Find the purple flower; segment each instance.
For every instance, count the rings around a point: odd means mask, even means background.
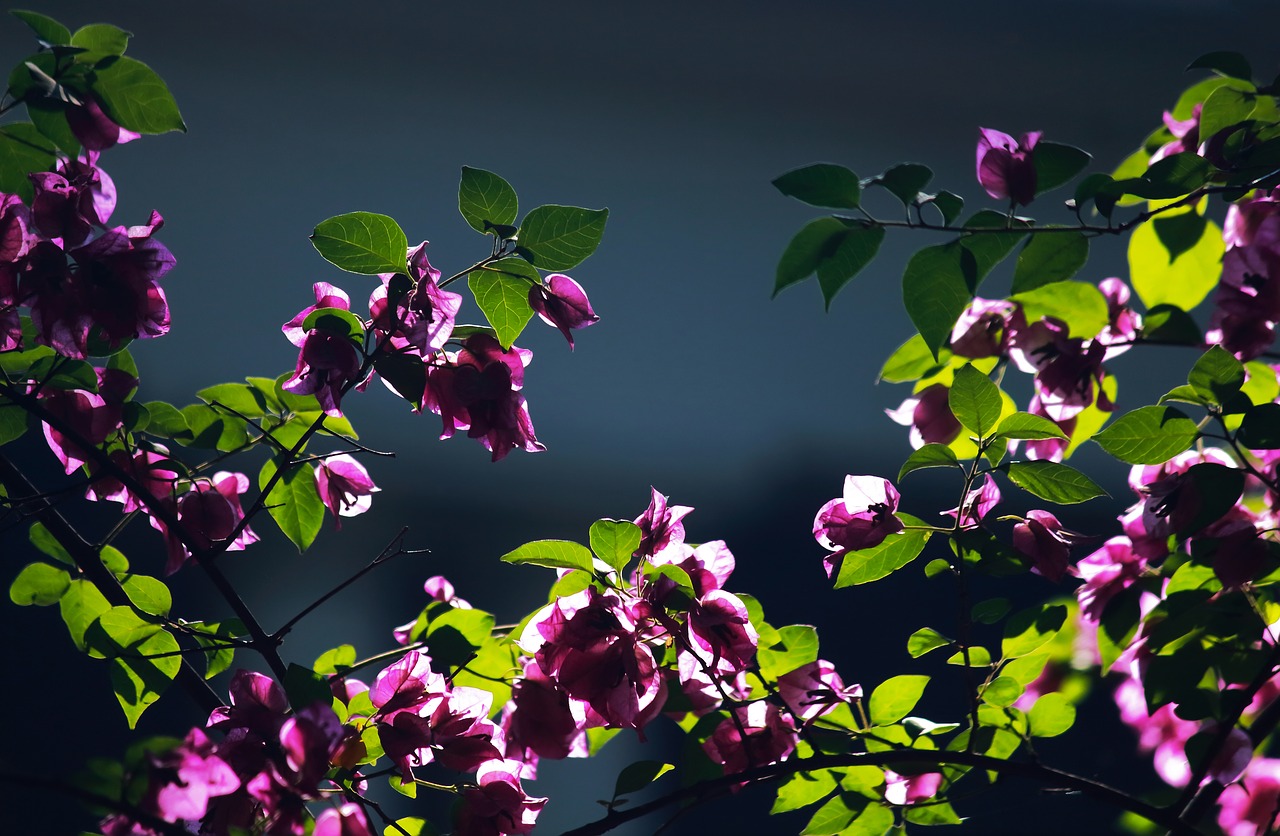
[[[1017,305],[1006,300],[991,300],[975,297],[959,318],[953,328],[950,340],[950,349],[954,355],[975,359],[1002,356],[1006,348],[1007,322]]]
[[[505,352],[495,339],[483,333],[468,337],[459,353],[448,362],[430,367],[422,405],[443,417],[442,439],[451,437],[456,429],[466,429],[469,437],[479,439],[492,454],[492,461],[502,460],[513,448],[535,453],[546,448],[537,440],[525,400],[519,391],[523,383],[523,370],[533,355],[531,351],[513,346]]]
[[[687,506],[673,506],[668,504],[668,497],[659,493],[651,486],[651,503],[643,514],[633,522],[641,528],[642,539],[635,555],[646,556],[654,556],[673,543],[682,544],[685,534],[682,519],[695,509]]]
[[[369,301],[370,316],[380,344],[385,342],[390,349],[409,352],[426,359],[442,348],[451,335],[462,300],[461,295],[440,289],[437,283],[442,273],[432,267],[426,255],[426,241],[408,251],[408,275],[412,284],[408,292],[392,307],[386,303],[393,274],[382,274],[383,283],[373,291]]]
[[[1002,498],[998,486],[988,473],[980,486],[972,488],[967,494],[959,507],[941,513],[957,518],[960,528],[973,527],[979,525],[984,517],[999,503]]]
[[[1012,537],[1013,546],[1015,550],[1031,558],[1033,565],[1032,571],[1043,576],[1056,583],[1072,570],[1069,561],[1070,548],[1076,536],[1064,530],[1055,516],[1047,511],[1031,510],[1024,521],[1015,524]]]
[[[710,737],[701,745],[711,761],[722,765],[726,775],[742,772],[749,768],[773,763],[783,760],[795,750],[797,734],[791,719],[774,704],[762,700],[758,700],[734,709],[738,722],[730,718],[721,722]],[[739,726],[746,732],[745,739]]]
[[[1041,132],[1025,133],[1019,141],[1009,135],[993,129],[981,128],[976,157],[978,181],[992,198],[1000,199],[1009,198],[1014,204],[1026,205],[1033,201],[1036,192],[1037,176],[1033,159],[1034,149],[1041,136]]]
[[[894,515],[901,497],[889,480],[874,476],[860,476],[848,475],[845,480],[843,496],[828,502],[819,511],[815,518],[813,532],[815,537],[823,547],[833,552],[825,560],[828,576],[832,576],[846,552],[870,548],[878,545],[887,537],[903,530],[903,523]]]
[[[548,800],[544,797],[531,797],[524,792],[519,777],[521,764],[515,761],[493,760],[482,765],[476,775],[476,787],[464,791],[455,821],[454,836],[509,836],[516,833],[521,836],[532,832],[538,815]]]
[[[368,836],[371,832],[362,807],[358,803],[348,802],[336,808],[329,808],[323,811],[317,816],[313,836]]]
[[[313,285],[313,290],[316,300],[315,304],[304,308],[293,318],[282,326],[282,331],[288,340],[297,347],[303,347],[308,332],[302,327],[304,322],[311,313],[320,308],[331,308],[349,311],[350,305],[348,294],[337,286],[323,282],[318,282]]]
[[[227,541],[244,518],[244,514],[239,497],[248,490],[250,480],[242,473],[218,472],[210,479],[202,479],[192,483],[191,489],[176,500],[170,499],[165,500],[175,515],[187,538],[186,543],[163,522],[152,515],[150,524],[165,535],[168,552],[168,560],[164,569],[166,575],[175,573],[191,555],[187,542],[200,551],[207,551]],[[224,547],[226,551],[238,551],[257,541],[259,537],[246,525],[232,541]]]
[[[961,436],[962,426],[950,409],[948,386],[941,384],[932,384],[906,400],[895,410],[886,410],[886,414],[898,424],[910,427],[909,440],[913,448],[918,449],[928,443],[949,444]]]
[[[140,138],[139,134],[121,127],[106,115],[97,102],[87,98],[82,104],[67,107],[65,113],[66,120],[72,132],[83,147],[92,151],[100,151]]]
[[[598,322],[600,317],[595,314],[585,293],[580,285],[566,274],[552,274],[547,276],[544,284],[531,286],[528,295],[530,306],[545,322],[559,329],[573,348],[574,342],[570,330],[585,328]]]
[[[316,466],[316,477],[319,494],[325,506],[335,518],[335,529],[341,529],[339,517],[352,517],[363,513],[369,509],[371,502],[371,494],[380,490],[372,481],[363,465],[348,454],[328,457]]]
[[[1223,271],[1215,299],[1215,308],[1205,340],[1211,344],[1220,344],[1244,361],[1258,356],[1270,346],[1273,340],[1276,323],[1280,320],[1280,214],[1271,214],[1258,225],[1247,245],[1233,247],[1227,251],[1223,259]]]
[[[807,722],[828,713],[841,703],[848,703],[863,696],[861,685],[846,686],[830,661],[818,659],[777,678],[778,695],[801,721]]]

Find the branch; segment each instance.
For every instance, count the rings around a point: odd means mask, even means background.
[[[771,780],[817,769],[870,765],[887,766],[906,764],[930,766],[962,765],[1030,779],[1053,787],[1075,790],[1137,815],[1167,829],[1176,836],[1205,836],[1202,832],[1190,824],[1182,821],[1169,809],[1156,807],[1117,789],[1081,776],[1037,764],[1011,761],[973,753],[910,749],[882,752],[833,755],[817,755],[756,768],[704,781],[673,792],[647,803],[624,810],[615,810],[599,820],[566,832],[563,836],[599,836],[622,824],[683,800],[695,800],[708,792],[746,782]]]

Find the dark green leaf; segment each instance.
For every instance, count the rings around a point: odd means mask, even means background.
[[[1280,404],[1272,403],[1264,403],[1250,409],[1244,415],[1237,438],[1241,445],[1251,450],[1280,449]]]
[[[0,404],[0,445],[6,444],[19,438],[24,435],[28,427],[28,414],[16,404]]]
[[[421,358],[414,355],[396,353],[379,355],[375,361],[375,370],[399,395],[415,407],[422,402],[426,384],[426,368]]]
[[[576,266],[592,254],[600,243],[608,216],[608,209],[595,210],[557,205],[548,205],[535,208],[527,214],[520,226],[517,252],[539,269],[555,271],[567,270]]]
[[[997,435],[1008,439],[1031,440],[1041,440],[1053,438],[1066,440],[1067,436],[1057,424],[1047,418],[1023,412],[1017,412],[1002,420],[996,430]]]
[[[959,243],[973,255],[973,266],[967,276],[970,292],[976,292],[978,286],[991,270],[1008,256],[1020,241],[1026,236],[1026,231],[1016,231],[1027,226],[1026,222],[1018,219],[1010,220],[1005,214],[991,210],[981,210],[965,222],[965,227],[971,229],[1005,229],[1012,225],[1014,231],[1004,232],[986,232],[969,234],[962,237]]]
[[[136,727],[137,721],[147,708],[157,701],[177,674],[181,664],[180,648],[175,638],[168,631],[158,630],[124,649],[124,653],[109,660],[110,676],[117,699],[123,710],[130,728]]]
[[[1108,302],[1095,285],[1086,282],[1066,281],[1041,286],[1035,289],[1013,295],[1010,299],[1021,304],[1028,323],[1043,317],[1053,317],[1066,323],[1069,328],[1070,336],[1088,339],[1095,337],[1110,322]]]
[[[1186,69],[1208,69],[1222,76],[1248,81],[1252,81],[1252,69],[1246,58],[1237,52],[1229,51],[1215,51],[1201,55],[1189,64]]]
[[[71,43],[71,32],[66,26],[51,18],[33,11],[19,10],[12,10],[10,13],[26,24],[36,35],[40,40],[50,45],[63,45]]]
[[[328,705],[332,700],[332,695],[326,678],[309,669],[295,663],[290,663],[287,668],[283,684],[285,692],[291,706],[298,710],[319,702]]]
[[[192,434],[184,414],[169,403],[158,401],[144,403],[149,415],[149,421],[147,431],[152,434],[181,441],[191,440]]]
[[[851,209],[859,206],[861,188],[858,176],[843,166],[825,163],[819,163],[790,171],[774,180],[773,184],[782,194],[793,197],[813,206]]]
[[[1089,201],[1093,201],[1098,212],[1109,219],[1116,204],[1122,193],[1122,188],[1117,185],[1115,179],[1110,175],[1103,173],[1095,173],[1087,176],[1078,184],[1074,194],[1074,199],[1078,207],[1084,208]]]
[[[951,355],[944,349],[936,360],[923,338],[917,333],[898,348],[886,361],[880,372],[878,379],[894,383],[913,381],[926,376],[938,367],[940,362]]]
[[[358,274],[404,273],[407,269],[407,237],[397,223],[389,216],[367,212],[354,212],[329,218],[316,226],[311,237],[312,244],[323,258],[341,269]]]
[[[956,371],[953,383],[948,393],[948,403],[953,414],[962,425],[979,437],[986,437],[1000,420],[1003,403],[998,387],[984,374],[971,365],[965,365]]]
[[[71,580],[67,571],[43,562],[28,564],[17,576],[10,587],[10,600],[20,606],[47,606],[57,603],[70,586]]]
[[[0,130],[0,190],[12,194],[16,194],[28,202],[32,199],[33,189],[28,174],[53,169],[56,159],[56,149],[38,130],[35,125],[27,122],[5,124]]]
[[[973,258],[964,247],[952,243],[925,248],[916,253],[907,265],[903,278],[903,298],[909,316],[928,348],[936,358],[941,347],[946,344],[956,321],[966,308],[972,297],[966,277],[966,265],[972,270]]]
[[[984,624],[993,624],[1004,618],[1012,605],[1007,598],[995,598],[979,602],[973,606],[971,613],[974,620]]]
[[[940,467],[960,467],[956,455],[947,445],[936,443],[929,443],[914,451],[903,464],[898,475],[899,482],[906,474],[922,469]]]
[[[1206,219],[1195,211],[1185,211],[1174,214],[1157,217],[1152,222],[1156,237],[1168,253],[1168,259],[1171,264],[1181,255],[1191,250],[1204,235],[1207,223]]]
[[[616,799],[620,796],[640,791],[648,786],[663,775],[675,769],[673,764],[656,761],[642,760],[628,765],[619,774],[616,781],[613,797]]]
[[[1053,142],[1041,141],[1036,146],[1032,155],[1033,162],[1036,172],[1036,192],[1037,196],[1065,184],[1080,173],[1091,160],[1091,155],[1076,147]]]
[[[68,566],[75,566],[75,562],[71,556],[58,540],[48,530],[42,523],[37,522],[32,524],[28,534],[30,543],[45,555]]]
[[[1109,454],[1129,464],[1161,464],[1189,447],[1199,433],[1195,423],[1175,408],[1161,406],[1146,406],[1129,412],[1110,426],[1093,436],[1093,440]]]
[[[823,217],[808,223],[793,237],[784,251],[777,266],[774,294],[813,275],[819,264],[832,253],[839,244],[839,236],[848,228],[848,224],[835,217]]]
[[[58,147],[66,156],[73,157],[79,155],[81,148],[79,141],[71,130],[65,115],[68,106],[58,99],[43,98],[27,101],[28,115],[40,134]]]
[[[188,405],[182,409],[181,413],[193,436],[184,443],[188,446],[204,449],[216,449],[225,453],[237,449],[246,443],[248,439],[245,421],[235,416],[217,411],[205,403]]]
[[[146,64],[128,57],[118,57],[97,66],[91,88],[98,97],[105,112],[114,121],[126,129],[145,134],[158,134],[176,130],[185,131],[186,127],[175,101],[162,79]]]
[[[801,832],[801,836],[834,836],[845,832],[866,801],[855,796],[850,799],[856,799],[854,808],[850,807],[844,795],[838,793],[834,795],[815,812]]]
[[[463,166],[459,190],[459,211],[470,226],[478,232],[487,233],[490,225],[511,225],[515,223],[518,213],[518,199],[515,191],[505,179],[489,171]]]
[[[912,529],[888,537],[880,544],[871,548],[848,552],[843,556],[835,584],[835,588],[864,584],[882,578],[907,565],[921,553],[932,532],[924,530]],[[923,521],[901,512],[898,516],[906,525],[923,525]]]
[[[909,655],[913,658],[918,658],[935,649],[951,645],[952,641],[931,628],[922,628],[915,631],[908,639],[907,648]]]
[[[1182,536],[1192,534],[1219,520],[1233,508],[1243,492],[1246,474],[1243,470],[1214,463],[1200,463],[1189,468],[1184,477],[1191,485],[1182,487],[1181,491],[1191,491],[1195,504],[1195,512],[1190,519],[1181,519],[1175,531]]]
[[[923,675],[899,675],[885,681],[872,692],[869,702],[870,718],[875,725],[887,725],[895,723],[907,716],[916,706],[930,678]]]
[[[1155,199],[1160,200],[1177,198],[1191,193],[1205,184],[1213,172],[1212,163],[1193,152],[1182,152],[1165,157],[1152,164],[1140,178],[1120,182],[1126,193],[1150,200]]]
[[[1209,403],[1222,404],[1239,392],[1245,380],[1244,366],[1231,354],[1218,345],[1214,345],[1199,358],[1189,373],[1188,384]]]
[[[595,555],[618,571],[622,570],[631,559],[638,547],[643,536],[639,527],[633,522],[608,519],[601,519],[592,524],[589,531],[589,540],[591,548]]]
[[[1156,342],[1177,345],[1200,346],[1204,341],[1202,333],[1192,317],[1179,307],[1168,304],[1160,304],[1149,309],[1143,320],[1142,335],[1144,339]]]
[[[1039,461],[1014,462],[1009,465],[1008,472],[1010,480],[1023,489],[1042,499],[1059,504],[1075,504],[1100,496],[1109,495],[1086,475],[1068,465],[1044,460]]]
[[[248,384],[223,383],[197,391],[196,396],[210,405],[217,404],[235,411],[244,416],[252,418],[259,418],[267,415],[268,405],[267,400],[262,391]]]
[[[78,61],[95,63],[106,57],[123,55],[126,51],[131,33],[110,24],[96,23],[81,27],[71,37],[70,44],[87,50],[76,57]]]
[[[520,565],[526,563],[552,568],[579,569],[589,573],[594,572],[592,554],[585,546],[570,541],[556,540],[543,540],[528,543],[502,556],[501,561]]]
[[[479,307],[493,327],[500,343],[504,349],[509,349],[535,313],[529,303],[529,292],[532,284],[541,283],[537,270],[521,259],[505,259],[492,267],[473,271],[468,274],[468,285]]]
[[[933,173],[931,169],[924,165],[912,163],[903,163],[891,167],[883,173],[871,179],[870,184],[880,186],[891,192],[905,205],[909,206],[916,200],[918,195],[932,179]]]
[[[314,470],[308,465],[292,465],[276,483],[264,501],[269,513],[281,530],[298,549],[300,554],[309,548],[321,529],[324,517],[325,509],[319,494]],[[264,491],[268,483],[276,474],[278,465],[273,458],[264,463],[259,475],[259,488]]]
[[[349,311],[338,308],[322,307],[315,310],[306,317],[302,325],[303,331],[319,330],[350,341],[358,346],[362,345],[365,332],[363,321]]]
[[[932,204],[938,209],[942,216],[943,225],[950,225],[961,213],[964,203],[963,198],[949,191],[943,190],[925,200],[922,199],[922,205]]]
[[[1015,614],[1006,623],[1001,651],[1004,658],[1013,658],[1028,655],[1052,640],[1065,623],[1068,611],[1066,605],[1056,604],[1034,605]]]
[[[830,253],[819,261],[816,268],[819,284],[827,310],[838,292],[875,257],[885,235],[885,229],[877,226],[854,226],[846,230],[838,236],[838,243]]]
[[[1032,235],[1019,255],[1015,269],[1012,292],[1018,293],[1035,289],[1050,284],[1072,278],[1087,261],[1089,247],[1088,240],[1080,231]]]

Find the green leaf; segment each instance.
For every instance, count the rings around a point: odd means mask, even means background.
[[[56,163],[56,149],[38,130],[35,125],[28,122],[15,122],[0,127],[0,190],[20,196],[24,201],[30,201],[34,192],[28,173],[51,170]]]
[[[851,809],[845,799],[843,794],[838,793],[834,795],[815,812],[801,832],[801,836],[835,836],[842,833],[854,820],[860,809]]]
[[[518,213],[518,200],[516,192],[506,180],[496,174],[485,170],[463,166],[459,188],[459,211],[470,226],[478,232],[488,233],[491,225],[511,225],[515,223]]]
[[[1252,404],[1258,405],[1271,402],[1280,396],[1280,382],[1274,369],[1262,361],[1251,361],[1245,364],[1247,379],[1240,391],[1247,396]]]
[[[301,326],[304,331],[319,330],[350,341],[358,347],[362,345],[365,333],[364,323],[349,311],[332,307],[322,307],[315,310],[306,317]]]
[[[998,387],[984,374],[971,365],[965,365],[956,371],[953,383],[948,393],[949,408],[960,423],[979,437],[985,437],[1000,421],[1003,403]]]
[[[858,208],[861,191],[860,181],[856,174],[843,166],[825,163],[819,163],[793,170],[782,175],[774,180],[773,184],[782,194],[796,198],[813,206],[849,209]]]
[[[1153,224],[1145,224],[1134,230],[1130,238],[1128,256],[1131,281],[1135,291],[1148,308],[1164,304],[1173,305],[1185,311],[1193,310],[1218,283],[1221,272],[1221,260],[1225,250],[1220,228],[1212,221],[1206,219],[1197,239],[1188,245],[1183,242],[1174,247],[1181,251],[1175,256],[1162,241]],[[1166,236],[1171,227],[1165,226]]]
[[[1012,292],[1016,294],[1072,278],[1087,263],[1089,247],[1088,239],[1080,231],[1031,235],[1018,257],[1013,279]]]
[[[339,673],[352,667],[357,659],[354,645],[344,644],[323,652],[315,661],[313,668],[317,674],[329,675]]]
[[[1175,533],[1182,535],[1192,534],[1220,519],[1234,507],[1241,496],[1245,483],[1245,471],[1235,467],[1228,467],[1214,463],[1199,463],[1187,469],[1185,477],[1191,484],[1192,495],[1198,498],[1198,503],[1190,520],[1184,519],[1175,528]]]
[[[1028,713],[1031,735],[1038,737],[1053,737],[1061,734],[1071,728],[1075,721],[1076,709],[1065,695],[1060,692],[1052,692],[1041,695]]]
[[[1002,707],[1011,706],[1022,694],[1025,687],[1009,676],[999,676],[982,689],[981,698],[986,704]]]
[[[383,836],[422,836],[437,836],[437,832],[426,820],[415,817],[403,817],[396,820],[392,823],[387,824],[383,831]]]
[[[913,658],[918,658],[935,649],[949,646],[954,642],[931,628],[919,628],[908,639],[907,648],[909,655]]]
[[[98,23],[84,26],[71,35],[70,44],[87,50],[76,57],[78,62],[96,63],[104,58],[123,55],[126,51],[131,33],[110,24]]]
[[[63,595],[70,586],[71,580],[67,571],[44,562],[37,562],[28,565],[19,573],[11,585],[9,594],[12,602],[20,606],[48,606],[59,602]]]
[[[295,465],[290,467],[276,484],[264,501],[271,516],[285,535],[303,553],[314,541],[322,526],[325,510],[324,505],[319,495],[315,472],[310,465]],[[276,474],[278,465],[275,459],[269,459],[264,464],[259,474],[259,489],[265,491],[268,483]]]
[[[1095,285],[1086,282],[1064,281],[1041,286],[1033,290],[1014,294],[1009,300],[1021,303],[1027,322],[1033,322],[1045,316],[1060,319],[1068,325],[1070,336],[1086,339],[1092,339],[1109,324],[1110,318],[1107,300]]]
[[[50,45],[66,45],[71,43],[71,32],[67,27],[52,18],[36,12],[23,10],[11,10],[11,14],[26,24],[36,35],[40,40]]]
[[[387,273],[405,273],[407,269],[407,236],[393,219],[385,215],[366,212],[353,212],[329,218],[316,226],[310,240],[322,257],[340,269],[357,274],[372,275]]]
[[[1237,52],[1229,51],[1213,51],[1199,56],[1186,67],[1187,70],[1198,69],[1208,69],[1222,76],[1248,81],[1252,81],[1252,70],[1246,58]]]
[[[871,582],[884,577],[912,562],[922,551],[932,532],[926,530],[913,529],[889,536],[876,547],[848,552],[843,556],[834,587],[839,588]],[[908,514],[898,513],[898,517],[907,525],[923,525],[923,521]]]
[[[819,641],[816,629],[809,625],[788,625],[778,629],[779,641],[768,647],[761,646],[759,650],[759,661],[762,675],[769,679],[775,679],[808,664],[818,660]]]
[[[972,607],[971,614],[975,621],[985,624],[993,624],[1004,618],[1012,605],[1007,598],[995,598],[979,602]]]
[[[891,830],[895,822],[894,814],[889,808],[876,804],[867,804],[855,820],[841,832],[839,836],[883,836],[887,833],[891,836],[905,836],[906,831]]]
[[[1256,107],[1257,97],[1253,94],[1227,86],[1223,86],[1214,91],[1204,102],[1199,124],[1200,135],[1207,139],[1227,128],[1248,120]]]
[[[870,698],[869,705],[870,719],[874,725],[890,725],[903,719],[915,708],[930,678],[923,675],[898,675],[887,680],[875,689]]]
[[[204,449],[216,449],[223,452],[227,452],[237,449],[247,443],[248,437],[245,421],[238,417],[218,411],[204,403],[188,405],[181,410],[182,417],[190,428],[191,438],[184,443],[188,446]]]
[[[1053,639],[1064,625],[1068,611],[1066,605],[1056,604],[1034,605],[1015,614],[1006,623],[1001,651],[1004,658],[1014,658],[1030,654]]]
[[[1108,496],[1107,492],[1087,476],[1074,468],[1064,464],[1045,460],[1010,463],[1008,470],[1009,479],[1024,490],[1042,499],[1059,504],[1075,504],[1100,496]]]
[[[157,701],[175,677],[181,665],[180,645],[168,631],[158,630],[140,641],[127,647],[120,656],[109,659],[110,677],[116,697],[124,712],[130,728],[135,728],[138,720],[148,707]]]
[[[600,243],[608,216],[608,209],[595,210],[557,205],[548,205],[535,208],[527,214],[520,226],[517,252],[539,269],[554,271],[568,270],[576,266],[592,254]]]
[[[1020,657],[1005,664],[1002,669],[1001,674],[1009,677],[1025,687],[1041,676],[1051,655],[1051,650],[1041,652]]]
[[[157,578],[144,575],[129,574],[120,579],[121,585],[129,600],[141,611],[154,616],[167,617],[172,605],[171,593],[165,584]]]
[[[899,482],[907,474],[920,469],[942,467],[960,467],[955,453],[946,445],[935,443],[929,443],[914,451],[903,464],[898,475]]]
[[[943,350],[937,360],[923,338],[917,333],[900,346],[886,361],[879,374],[877,382],[881,380],[893,383],[913,381],[929,375],[939,367],[940,363],[949,358],[950,352]]]
[[[75,561],[62,545],[48,530],[42,523],[38,522],[32,524],[28,534],[30,543],[37,548],[40,552],[53,559],[68,566],[75,566]]]
[[[928,348],[935,358],[948,340],[956,321],[971,301],[970,285],[966,279],[966,264],[972,272],[974,258],[964,247],[952,243],[924,248],[916,253],[909,262],[903,275],[903,298],[909,316]]]
[[[971,229],[1006,229],[1013,225],[1009,232],[988,232],[964,235],[960,240],[960,244],[973,255],[973,273],[968,276],[970,292],[975,292],[981,282],[995,266],[1005,259],[1026,235],[1027,222],[1017,219],[1010,220],[1005,214],[991,210],[981,210],[965,222],[965,227]]]
[[[1081,172],[1091,160],[1091,155],[1076,147],[1058,143],[1042,141],[1036,145],[1032,157],[1036,175],[1036,196],[1040,195],[1067,183]]]
[[[963,824],[964,820],[957,814],[948,802],[912,805],[906,808],[903,815],[907,822],[924,826],[951,825]]]
[[[1093,436],[1093,440],[1113,457],[1129,464],[1161,464],[1189,447],[1198,434],[1195,422],[1176,409],[1162,406],[1146,406],[1129,412],[1107,428]]]
[[[916,200],[918,195],[931,181],[933,174],[932,170],[924,165],[912,163],[902,163],[891,167],[883,173],[871,179],[869,184],[883,187],[896,196],[904,205],[909,206]]]
[[[1213,345],[1199,358],[1189,373],[1188,384],[1209,403],[1222,404],[1239,392],[1245,381],[1244,367],[1234,356],[1219,345]]]
[[[585,546],[570,541],[556,540],[543,540],[528,543],[502,556],[501,561],[516,564],[532,564],[549,568],[579,569],[589,573],[594,573],[592,554]]]
[[[1066,435],[1057,424],[1047,418],[1023,412],[1017,412],[1001,421],[996,430],[996,435],[1005,438],[1022,440],[1067,439]]]
[[[1128,194],[1150,200],[1161,200],[1177,198],[1189,194],[1204,185],[1214,170],[1209,161],[1192,152],[1182,152],[1165,157],[1151,164],[1139,178],[1122,181],[1117,184]]]
[[[816,269],[820,288],[828,311],[836,294],[859,272],[873,260],[885,236],[883,227],[858,225],[847,229],[837,237],[838,243],[828,255],[818,262]]]
[[[468,285],[478,305],[495,331],[497,338],[504,349],[509,349],[535,313],[529,303],[529,292],[532,285],[541,281],[537,271],[522,259],[505,259],[490,267],[468,273]]]
[[[74,644],[82,651],[87,651],[85,635],[90,626],[104,613],[111,608],[109,603],[99,590],[86,580],[73,579],[59,601],[60,613]]]
[[[27,101],[28,115],[40,134],[58,147],[68,157],[78,156],[82,147],[70,128],[65,115],[68,106],[59,100],[46,98]]]
[[[421,358],[410,354],[391,353],[378,356],[374,362],[375,370],[394,391],[416,408],[421,404],[426,386],[426,367]]]
[[[267,414],[269,407],[266,397],[260,390],[248,384],[230,383],[223,383],[197,391],[196,396],[210,405],[217,403],[249,418],[261,418]]]
[[[444,613],[430,621],[426,635],[426,649],[433,661],[442,668],[459,668],[469,663],[490,636],[495,623],[494,615],[477,609],[448,608]]]
[[[1280,449],[1280,404],[1272,403],[1264,403],[1249,409],[1244,415],[1237,437],[1241,445],[1251,450]]]
[[[1173,305],[1162,304],[1151,308],[1143,318],[1142,337],[1147,340],[1177,345],[1201,346],[1204,341],[1200,328],[1186,312]]]
[[[592,552],[603,561],[620,572],[630,561],[634,553],[639,547],[643,533],[635,523],[609,519],[601,519],[592,524],[589,531],[589,540]]]
[[[316,703],[330,704],[332,700],[332,695],[326,678],[307,668],[295,663],[289,663],[282,685],[291,706],[298,710]]]
[[[658,761],[642,760],[630,764],[621,771],[617,777],[613,796],[616,800],[620,796],[640,791],[648,786],[662,776],[675,769],[673,764]]]
[[[823,217],[806,224],[792,239],[784,250],[777,267],[773,296],[790,286],[806,279],[815,273],[819,264],[832,253],[839,244],[839,236],[848,228],[848,224],[840,219],[832,217]]]
[[[126,129],[145,134],[158,134],[176,130],[186,132],[186,127],[175,101],[163,80],[146,64],[128,57],[119,57],[100,64],[96,69],[91,88],[100,100],[104,112],[114,121]]]
[[[192,439],[192,433],[185,417],[181,411],[166,402],[158,401],[144,403],[149,415],[148,433],[181,441]]]
[[[778,786],[775,801],[770,811],[771,815],[796,810],[813,804],[831,794],[837,786],[837,782],[831,770],[816,770],[812,772],[796,772]]]
[[[944,224],[949,225],[960,215],[964,204],[963,198],[951,192],[944,190],[939,192],[927,201],[922,201],[922,205],[930,203],[939,209]]]
[[[206,666],[205,679],[209,679],[229,669],[233,663],[235,648],[226,645],[228,640],[239,637],[245,632],[243,624],[237,619],[232,619],[225,622],[194,622],[188,625],[196,629],[195,640],[204,651]]]
[[[19,438],[24,435],[28,427],[28,415],[25,411],[13,404],[0,404],[0,445],[6,444]]]

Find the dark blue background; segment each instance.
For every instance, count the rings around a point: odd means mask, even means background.
[[[131,51],[169,81],[191,133],[143,139],[104,157],[121,193],[116,223],[138,223],[157,208],[179,265],[166,279],[174,333],[132,349],[144,372],[142,398],[189,402],[196,388],[247,374],[279,375],[296,360],[278,326],[311,300],[312,281],[339,283],[361,313],[372,281],[331,269],[306,241],[318,220],[355,209],[391,214],[448,275],[488,252],[455,210],[460,165],[494,169],[515,185],[525,210],[545,202],[611,208],[602,248],[574,272],[602,317],[570,353],[558,333],[535,321],[521,343],[536,351],[525,388],[544,453],[489,465],[486,451],[462,437],[440,444],[436,416],[414,416],[379,386],[347,403],[365,442],[398,456],[368,463],[383,488],[372,510],[300,557],[278,536],[223,561],[258,616],[272,628],[368,560],[403,524],[431,555],[388,566],[316,613],[291,636],[286,652],[303,663],[342,640],[369,654],[388,647],[390,628],[417,613],[424,576],[447,573],[462,595],[512,621],[544,599],[546,571],[500,566],[498,556],[529,539],[583,538],[592,519],[638,515],[652,485],[699,510],[688,520],[691,540],[727,539],[741,567],[729,588],[759,595],[773,623],[815,622],[846,679],[872,685],[911,667],[899,648],[926,619],[945,630],[953,617],[948,589],[927,587],[917,568],[874,588],[829,592],[810,531],[815,509],[838,493],[845,473],[893,473],[909,449],[903,432],[883,416],[907,391],[873,384],[881,359],[910,334],[897,283],[907,253],[929,242],[924,235],[890,234],[878,260],[823,313],[817,288],[806,284],[770,301],[774,267],[790,236],[817,212],[777,194],[769,180],[795,166],[829,159],[869,176],[900,160],[927,161],[938,173],[934,184],[986,205],[971,173],[978,125],[1018,134],[1028,130],[1091,150],[1105,171],[1137,145],[1191,79],[1181,69],[1203,51],[1230,48],[1247,53],[1264,76],[1275,71],[1276,8],[1269,2],[871,3],[496,3],[49,3],[39,8],[73,27],[104,19],[136,33]],[[120,714],[100,711],[108,686],[105,671],[75,654],[54,611],[21,611],[5,602],[7,733],[0,744],[3,766],[52,775],[123,748]],[[1085,801],[1023,791],[961,807],[981,833],[1078,832],[1112,820]],[[548,764],[534,790],[553,796],[541,828],[551,833],[596,816],[619,767],[643,755],[618,738],[601,764]],[[750,794],[685,818],[665,832],[727,833],[730,809],[745,815],[736,833],[797,832],[804,822],[764,821],[765,793]],[[1123,782],[1128,733],[1105,725],[1106,734],[1062,753],[1085,771]],[[29,832],[65,832],[88,824],[65,799],[41,795],[8,805]],[[142,721],[148,732],[179,734],[198,719],[176,692]],[[173,580],[184,616],[223,612],[190,569]],[[924,516],[955,501],[917,490],[951,486],[922,474],[903,506]],[[140,522],[126,539],[136,565],[158,572],[154,535]],[[33,42],[15,19],[0,26],[1,53],[16,64]],[[1103,244],[1082,279],[1124,273],[1123,249]],[[6,585],[31,554],[18,530],[4,539]],[[951,673],[932,687],[941,720],[958,688]],[[1067,515],[1077,527],[1101,531],[1109,509]],[[1030,207],[1044,221],[1071,220],[1054,199]],[[57,483],[44,451],[31,457],[44,488]],[[107,508],[86,523],[97,534],[115,521]],[[651,833],[657,822],[617,832]]]

